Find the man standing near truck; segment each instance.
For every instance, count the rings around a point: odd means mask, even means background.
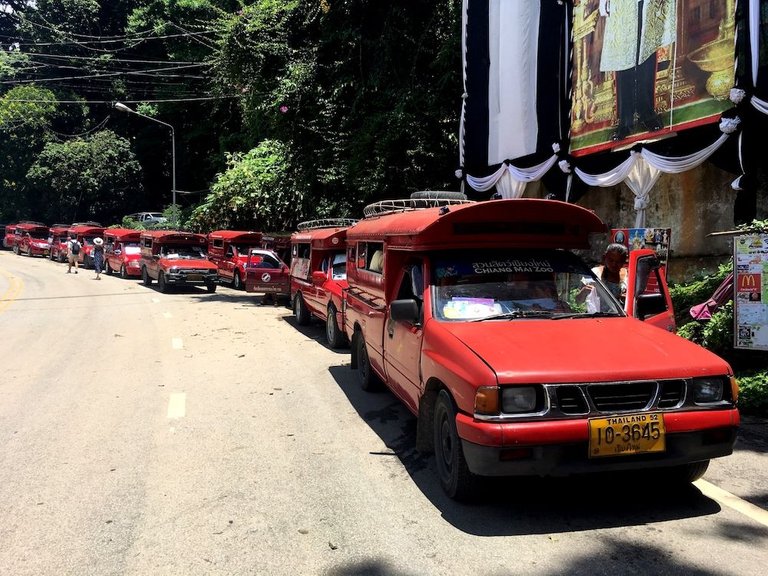
[[[76,236],[72,235],[67,243],[67,254],[68,268],[67,273],[71,273],[73,264],[75,268],[75,274],[79,273],[78,272],[78,255],[80,251],[81,247],[80,242],[78,241]]]

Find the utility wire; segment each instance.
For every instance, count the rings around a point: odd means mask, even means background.
[[[193,64],[174,67],[170,67],[138,71],[112,72],[89,75],[35,79],[17,80],[1,81],[0,84],[23,84],[56,81],[111,77],[125,75],[148,75],[152,72],[161,72],[208,66],[208,64]],[[156,77],[186,77],[182,75],[159,75]],[[191,76],[191,78],[198,78],[202,79],[205,77],[197,76]]]
[[[127,104],[158,103],[186,102],[209,101],[215,100],[238,99],[242,97],[238,95],[226,95],[224,96],[213,96],[177,99],[153,99],[133,100],[121,99],[120,102]],[[4,99],[0,98],[4,103],[36,103],[59,104],[74,104],[78,105],[87,104],[113,104],[116,100],[58,100],[28,99]]]

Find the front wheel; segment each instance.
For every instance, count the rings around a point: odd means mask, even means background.
[[[165,277],[164,272],[160,271],[158,278],[158,288],[161,293],[166,293],[168,290],[168,286]]]
[[[441,390],[436,401],[434,412],[434,445],[437,471],[442,488],[450,498],[458,500],[466,500],[471,496],[475,476],[470,472],[464,456],[463,450],[456,426],[456,412],[452,398],[446,390]]]
[[[105,271],[107,275],[111,275],[113,274],[113,270],[108,260],[107,259],[105,266]]]
[[[663,469],[663,474],[666,480],[674,484],[690,484],[703,477],[709,466],[709,460],[694,462],[678,466]]]
[[[327,311],[326,326],[326,336],[329,346],[334,349],[339,348],[344,344],[344,336],[342,332],[339,328],[336,319],[336,311],[333,306],[329,306]]]
[[[148,273],[146,266],[145,266],[143,267],[142,268],[142,281],[145,286],[150,286],[152,282],[152,280]]]
[[[215,282],[208,282],[210,283],[206,283],[206,288],[209,293],[214,293],[216,292],[217,286]]]
[[[304,326],[310,324],[310,314],[303,300],[301,293],[298,293],[294,299],[294,303],[293,308],[295,317],[298,324]]]
[[[239,272],[237,270],[234,274],[233,279],[232,288],[236,290],[241,290],[242,288],[242,280]]]
[[[125,265],[121,265],[120,272],[120,276],[122,279],[126,279],[127,277],[127,271]]]
[[[356,344],[357,360],[359,379],[361,389],[367,392],[375,392],[381,388],[381,382],[377,375],[373,371],[368,354],[366,344],[362,334],[358,333],[355,339]]]

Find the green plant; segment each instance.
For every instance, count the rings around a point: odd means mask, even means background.
[[[768,413],[768,372],[763,370],[745,373],[737,377],[739,388],[739,407],[743,412],[762,414]]]

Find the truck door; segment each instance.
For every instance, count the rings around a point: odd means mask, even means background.
[[[630,252],[627,282],[627,291],[625,305],[625,311],[629,315],[668,331],[674,332],[676,328],[672,303],[665,277],[664,269],[660,264],[654,251],[647,249],[638,249]]]
[[[393,319],[390,313],[386,318],[383,350],[384,356],[384,367],[387,379],[392,389],[412,410],[417,413],[420,388],[420,362],[423,332],[423,262],[411,262],[402,271],[395,301],[402,303],[415,302],[414,317],[406,319]]]

